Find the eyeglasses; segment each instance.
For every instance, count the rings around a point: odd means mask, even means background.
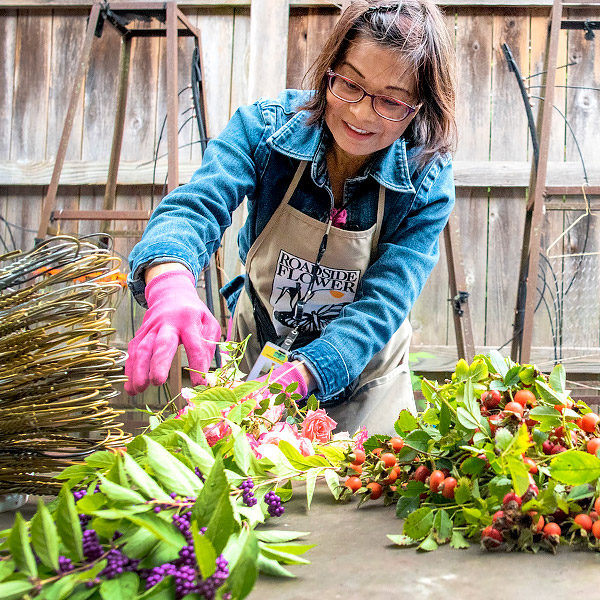
[[[417,110],[418,106],[412,106],[390,96],[374,94],[370,94],[360,85],[351,79],[334,72],[329,68],[327,72],[328,82],[328,88],[335,97],[343,101],[350,103],[358,103],[366,96],[370,97],[373,110],[380,116],[385,119],[392,121],[401,121]]]

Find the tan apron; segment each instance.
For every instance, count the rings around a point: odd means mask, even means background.
[[[360,279],[368,267],[377,246],[384,211],[385,191],[382,185],[380,190],[376,224],[366,231],[348,231],[332,227],[329,231],[328,242],[309,298],[305,298],[318,248],[328,225],[293,208],[289,203],[307,163],[302,160],[281,203],[248,252],[246,262],[246,273],[256,294],[269,314],[278,335],[284,336],[291,331],[294,324],[289,318],[298,299],[305,299],[306,303],[301,328],[311,330],[320,329],[336,316],[345,304],[352,302]],[[347,431],[352,434],[364,425],[371,433],[394,434],[393,425],[401,409],[416,412],[408,365],[408,351],[412,330],[408,318],[384,347],[373,357],[359,377],[355,390],[343,404],[326,408],[327,412],[338,424],[336,431]],[[248,373],[261,351],[251,299],[245,290],[239,296],[233,320],[233,340],[241,340],[251,334],[241,369]]]

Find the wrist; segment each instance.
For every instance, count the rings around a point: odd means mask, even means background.
[[[162,275],[166,273],[181,271],[190,271],[182,263],[176,262],[171,262],[167,263],[161,263],[150,267],[145,270],[144,275],[144,279],[147,286],[153,279],[154,279],[158,276]]]

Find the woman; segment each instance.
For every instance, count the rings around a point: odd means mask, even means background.
[[[130,257],[130,288],[140,303],[149,306],[143,323],[129,347],[127,392],[133,394],[165,381],[177,345],[183,342],[191,368],[205,372],[209,367],[219,326],[196,295],[194,282],[216,249],[236,207],[248,197],[248,218],[239,233],[240,257],[246,268],[246,275],[233,280],[222,289],[233,317],[233,339],[250,338],[244,368],[249,371],[268,341],[289,350],[288,361],[272,374],[283,384],[298,380],[300,394],[315,393],[341,430],[353,432],[362,425],[378,433],[391,432],[400,409],[415,410],[408,368],[408,349],[411,333],[408,314],[438,258],[438,239],[455,201],[450,151],[454,140],[454,59],[452,43],[439,10],[430,0],[407,0],[392,3],[379,0],[357,0],[345,10],[312,68],[313,93],[287,89],[276,99],[263,99],[237,111],[221,135],[209,144],[201,166],[189,182],[163,199]]]

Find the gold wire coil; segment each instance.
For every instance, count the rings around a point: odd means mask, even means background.
[[[110,346],[107,340],[115,331],[111,324],[114,300],[122,286],[114,281],[120,262],[108,249],[100,248],[93,241],[65,236],[56,236],[45,241],[30,252],[14,252],[0,256],[0,493],[56,494],[62,484],[51,476],[97,450],[123,446],[131,440],[117,420],[123,413],[112,408],[109,401],[120,393],[113,386],[125,380],[122,369],[126,353]]]

